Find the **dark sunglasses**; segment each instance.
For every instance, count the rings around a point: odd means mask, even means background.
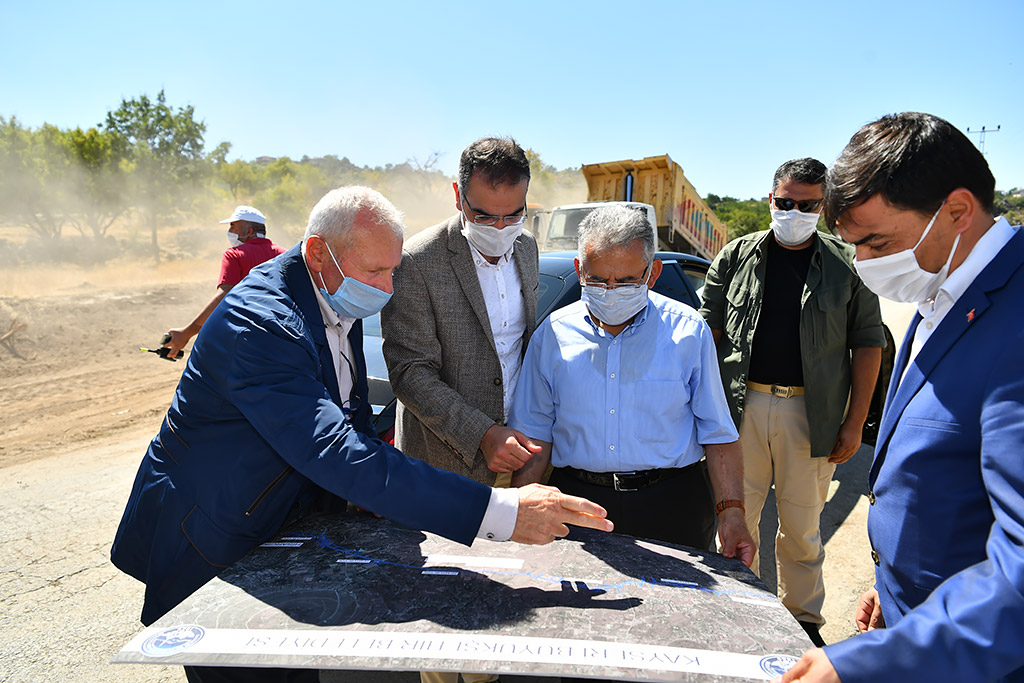
[[[775,196],[773,199],[775,206],[778,210],[789,211],[798,208],[800,212],[808,213],[817,211],[824,199],[804,200],[799,201],[788,198]]]

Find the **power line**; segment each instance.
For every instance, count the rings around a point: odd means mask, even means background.
[[[985,154],[985,137],[986,133],[992,133],[999,132],[1001,125],[997,125],[996,129],[987,129],[983,125],[980,130],[976,130],[972,131],[968,126],[966,134],[971,135],[975,134],[979,136],[979,148],[983,155]]]

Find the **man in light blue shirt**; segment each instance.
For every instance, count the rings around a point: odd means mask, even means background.
[[[743,519],[742,453],[722,385],[711,331],[696,310],[648,290],[661,274],[662,264],[655,257],[654,232],[644,213],[618,204],[594,210],[581,224],[576,268],[583,288],[581,301],[554,312],[538,327],[528,347],[508,424],[543,447],[512,479],[515,486],[540,481],[550,461],[554,468],[550,483],[568,494],[583,495],[606,507],[620,533],[707,549],[714,539],[716,509],[723,555],[752,562],[754,546]]]

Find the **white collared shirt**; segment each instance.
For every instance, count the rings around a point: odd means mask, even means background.
[[[471,252],[487,310],[491,329],[502,373],[503,401],[503,417],[507,421],[522,365],[523,341],[526,324],[521,278],[512,256],[514,246],[498,259],[498,264],[492,264],[470,243]]]
[[[911,348],[911,354],[906,367],[908,367],[946,315],[977,277],[1014,235],[1014,231],[1005,217],[999,217],[996,221],[981,237],[969,253],[964,261],[942,284],[935,298],[919,304],[918,311],[922,318],[916,330]]]
[[[347,406],[353,387],[353,378],[356,372],[351,345],[348,339],[348,335],[356,319],[339,316],[324,298],[314,278],[310,272],[310,277],[324,324],[327,341],[332,353],[340,397]]]

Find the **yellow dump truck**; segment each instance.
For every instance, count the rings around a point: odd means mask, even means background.
[[[665,154],[637,160],[626,160],[582,165],[582,171],[588,186],[588,203],[553,208],[548,222],[548,248],[575,248],[576,228],[584,215],[601,203],[612,201],[646,205],[649,217],[652,211],[656,221],[659,248],[663,250],[692,253],[711,260],[725,244],[727,237],[726,227],[706,204],[684,175],[682,168]]]

